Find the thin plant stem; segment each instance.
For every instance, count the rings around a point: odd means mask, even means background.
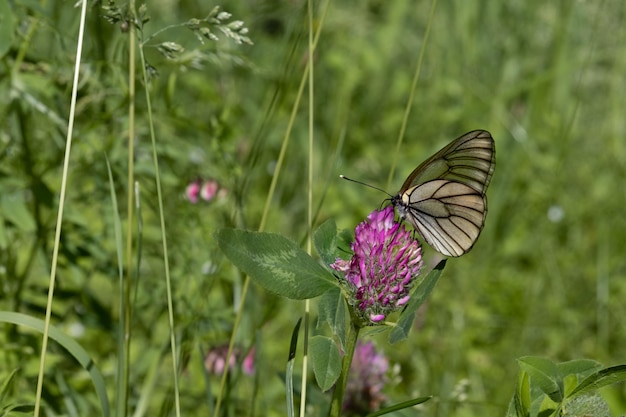
[[[170,330],[170,342],[173,370],[175,413],[177,417],[181,416],[178,376],[179,369],[177,347],[175,333],[175,327],[173,311],[173,301],[171,280],[169,264],[169,255],[167,243],[165,220],[164,220],[163,197],[156,144],[156,136],[154,126],[154,120],[152,116],[151,101],[148,76],[146,70],[146,63],[143,48],[139,48],[140,59],[142,70],[142,76],[145,86],[146,103],[153,156],[153,160],[159,212],[161,235],[163,251],[164,268],[166,283],[166,289],[168,309],[168,319]]]
[[[158,30],[153,33],[148,37],[144,40],[142,40],[141,45],[142,48],[146,46],[147,46],[148,42],[155,38],[162,33],[168,30],[185,26],[185,24],[178,23],[176,24],[169,25]]]
[[[410,91],[397,141],[395,150],[387,182],[386,189],[390,189],[397,164],[397,160],[400,153],[401,147],[404,137],[415,95],[417,84],[421,70],[426,48],[428,41],[431,28],[437,3],[437,0],[432,0],[429,16],[423,42],[413,78]]]
[[[314,42],[313,35],[314,31],[313,24],[313,0],[308,0],[308,21],[309,25],[308,48],[308,61],[309,111],[308,142],[309,146],[308,153],[308,171],[307,228],[307,236],[308,235],[306,247],[307,253],[311,254],[312,250],[312,221],[313,166],[314,156],[313,152],[314,130]],[[306,298],[304,307],[303,354],[301,385],[300,408],[300,416],[304,417],[306,409],[307,388],[308,374],[308,353],[309,331],[310,309],[310,300]]]
[[[124,338],[124,348],[119,359],[123,372],[119,389],[118,415],[124,416],[128,415],[128,404],[130,369],[130,363],[129,359],[131,343],[131,321],[132,317],[131,304],[132,272],[133,235],[132,230],[134,211],[133,185],[134,181],[134,151],[135,145],[134,141],[135,131],[135,96],[136,92],[135,79],[135,58],[136,54],[135,45],[135,30],[129,30],[129,71],[128,75],[129,81],[128,138],[127,204],[126,253],[125,259],[126,263],[126,275],[123,285],[123,300],[120,304],[120,316],[123,320]],[[135,16],[135,7],[134,0],[131,0],[129,5],[134,20]]]
[[[56,225],[51,269],[47,301],[43,335],[34,409],[34,417],[38,417],[41,404],[41,398],[45,368],[45,364],[52,308],[52,302],[53,302],[61,232],[69,167],[69,160],[71,152],[73,130],[75,115],[78,85],[79,85],[80,68],[86,16],[87,1],[83,0],[82,4],[78,37],[76,57],[68,123],[68,129],[67,133],[60,194],[59,199],[59,206]]]
[[[335,385],[335,390],[333,394],[329,416],[334,417],[339,417],[342,411],[343,399],[345,392],[349,375],[350,368],[353,358],[360,329],[354,317],[353,317],[347,329],[345,353],[342,362],[342,368],[341,373]]]

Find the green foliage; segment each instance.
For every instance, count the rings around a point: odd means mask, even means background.
[[[310,341],[310,350],[316,381],[322,390],[326,391],[333,387],[339,376],[341,369],[341,358],[336,343],[330,338],[322,336],[313,336]]]
[[[50,327],[49,332],[49,337],[61,346],[89,373],[96,391],[99,397],[102,414],[106,417],[110,416],[108,394],[107,396],[106,387],[102,374],[87,351],[74,340],[55,327]],[[12,312],[0,311],[0,322],[9,323],[36,330],[42,334],[44,330],[44,322],[26,315]],[[0,393],[3,398],[6,393],[11,380],[16,373],[13,372]],[[2,405],[2,401],[0,401],[0,406]]]
[[[590,392],[612,384],[619,383],[626,380],[626,365],[618,365],[611,367],[601,369],[585,378],[572,392],[571,396]]]
[[[585,395],[577,396],[567,403],[567,407],[563,415],[565,417],[575,417],[579,416],[594,417],[611,417],[612,415],[607,403],[599,394],[587,394]]]
[[[8,395],[10,392],[14,379],[18,373],[18,369],[14,369],[2,382],[2,386],[0,389],[0,415],[5,416],[15,416],[30,415],[27,413],[32,413],[33,407],[32,405],[26,404],[15,403],[11,401]]]
[[[433,397],[420,397],[411,400],[399,403],[389,407],[387,407],[376,412],[369,414],[368,413],[368,417],[375,417],[390,414],[391,412],[405,409],[424,403],[429,400]]]
[[[564,396],[562,381],[559,377],[559,372],[556,364],[549,360],[542,358],[532,357],[518,359],[518,361],[522,370],[529,374],[534,384],[536,385],[555,402],[561,402]]]
[[[346,333],[350,318],[347,304],[340,288],[334,288],[324,293],[320,299],[318,305],[319,314],[318,321],[318,330],[324,322],[329,325],[332,334],[339,338],[340,347],[343,349],[346,345]]]
[[[550,360],[539,357],[525,357],[518,360],[521,370],[515,395],[511,402],[507,415],[512,417],[555,416],[610,416],[610,410],[605,400],[597,394],[597,390],[608,385],[626,381],[626,365],[604,368],[596,361],[586,360],[575,360],[557,364]]]
[[[332,1],[324,23],[316,2],[314,23],[322,32],[314,58],[314,98],[313,199],[319,233],[338,238],[313,237],[323,264],[348,254],[351,229],[386,198],[377,192],[337,179],[340,173],[384,188],[393,161],[397,161],[391,194],[414,166],[455,136],[475,128],[489,129],[497,143],[497,168],[489,193],[489,213],[480,240],[469,255],[450,261],[427,302],[419,308],[408,339],[384,351],[397,370],[386,390],[390,403],[431,394],[437,399],[403,413],[463,417],[504,415],[515,384],[516,358],[534,354],[562,362],[585,356],[614,367],[623,362],[626,268],[623,251],[626,234],[624,182],[626,171],[624,75],[626,71],[624,1],[596,2],[484,2],[473,0],[438,2],[404,141],[397,152],[395,144],[417,58],[421,50],[431,2]],[[174,302],[174,332],[179,345],[183,415],[209,414],[219,389],[219,376],[206,374],[203,363],[209,349],[229,341],[244,287],[243,278],[219,250],[214,231],[227,227],[255,230],[260,223],[272,178],[277,181],[264,229],[303,242],[307,233],[307,105],[300,104],[281,173],[273,172],[307,60],[306,4],[300,1],[224,2],[222,10],[202,1],[146,3],[134,17],[124,2],[94,3],[87,16],[76,120],[52,314],[52,325],[80,344],[101,370],[109,394],[115,391],[120,303],[116,227],[135,233],[139,225],[125,223],[128,163],[129,101],[135,103],[135,178],[142,206],[141,263],[133,266],[130,375],[132,411],[138,415],[172,415],[172,359],[167,351],[169,328],[154,174],[148,140],[148,112],[142,89],[150,88],[157,141]],[[0,1],[0,309],[40,319],[44,316],[61,180],[79,14],[69,3],[53,0],[46,3]],[[302,306],[250,286],[235,344],[242,348],[257,347],[255,377],[235,370],[226,382],[225,414],[284,416],[284,383],[280,378],[295,317],[303,315]],[[15,411],[32,414],[42,335],[7,323],[0,334],[2,383],[11,378],[2,405],[25,406]],[[82,415],[102,415],[100,400],[81,364],[54,343],[49,348],[44,389],[46,415],[69,414],[68,405],[80,399]],[[545,382],[562,383],[566,411],[577,401],[594,404],[597,388],[614,415],[626,414],[624,382],[599,388],[622,372],[564,370],[561,362]],[[346,333],[347,308],[339,291],[331,285],[311,311],[320,332]],[[137,95],[129,97],[129,32],[137,28],[151,77],[147,85],[136,71]],[[513,403],[528,410],[555,409],[555,405],[524,370]],[[184,188],[197,178],[218,180],[222,197],[193,204],[185,198]],[[109,160],[120,213],[113,212],[105,154]],[[365,335],[384,347],[389,337],[372,331]],[[437,262],[425,247],[427,270]]]
[[[337,253],[337,230],[335,222],[333,219],[329,219],[321,225],[314,233],[313,238],[316,250],[324,264],[329,265],[336,261]]]
[[[13,20],[13,16],[10,5],[8,0],[0,0],[0,59],[9,51],[13,40],[14,24]]]
[[[389,343],[394,344],[407,338],[410,330],[414,323],[418,309],[428,298],[439,278],[446,264],[446,260],[443,260],[413,289],[409,302],[402,312],[395,327],[391,331],[389,337]]]
[[[216,239],[220,248],[233,264],[251,276],[253,280],[267,290],[275,294],[292,299],[304,299],[316,297],[335,286],[337,282],[330,273],[294,243],[278,234],[254,232],[234,229],[222,229],[217,232]]]

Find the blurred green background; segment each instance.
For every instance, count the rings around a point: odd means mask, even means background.
[[[435,9],[428,44],[423,43],[431,6],[430,1],[331,1],[324,19],[317,1],[315,27],[322,30],[314,61],[315,170],[314,207],[320,206],[316,224],[333,217],[340,228],[351,229],[384,200],[384,194],[338,179],[339,173],[395,192],[414,167],[452,139],[472,129],[488,129],[496,140],[497,166],[489,192],[489,214],[481,238],[469,255],[450,261],[412,336],[402,344],[387,346],[384,335],[371,336],[396,366],[392,384],[385,391],[392,403],[427,394],[436,398],[415,410],[396,415],[459,416],[503,416],[516,383],[518,356],[537,355],[560,361],[590,357],[608,366],[625,362],[626,306],[626,117],[626,3],[622,0],[491,2],[473,0],[439,1]],[[243,279],[218,252],[211,233],[223,225],[257,229],[290,115],[307,60],[307,25],[305,1],[231,1],[220,6],[247,26],[253,45],[237,44],[216,30],[219,40],[201,42],[186,28],[176,27],[158,34],[144,48],[154,76],[150,88],[156,125],[175,302],[176,335],[181,343],[184,365],[180,391],[184,415],[208,415],[200,352],[228,341]],[[65,2],[4,2],[10,13],[0,28],[0,218],[0,309],[44,317],[80,10]],[[101,5],[95,3],[88,14],[65,218],[52,322],[85,346],[114,388],[119,297],[113,218],[125,215],[128,115],[128,36],[123,23],[108,23]],[[142,250],[134,306],[131,376],[134,402],[147,401],[146,415],[167,415],[172,386],[162,253],[143,84],[138,72],[136,174],[141,190]],[[283,373],[292,328],[303,312],[302,304],[280,300],[252,286],[237,341],[244,350],[256,345],[256,377],[235,375],[228,406],[235,415],[284,415]],[[301,242],[306,234],[308,98],[306,93],[298,111],[265,230],[277,232]],[[64,400],[71,395],[84,416],[98,408],[87,376],[59,347],[52,346],[44,392],[50,411],[64,413]],[[0,335],[2,354],[0,379],[19,366],[21,375],[11,388],[11,398],[33,402],[41,335],[6,325]],[[206,16],[216,4],[193,0],[149,2],[145,38],[165,27]],[[225,196],[195,205],[185,198],[185,187],[197,178],[218,180]],[[401,152],[395,148],[418,57],[425,46],[424,61]],[[626,414],[626,390],[622,384],[602,391],[615,414]],[[105,157],[111,161],[121,213],[113,213]],[[168,59],[158,52],[157,43],[167,41],[181,43],[186,51]],[[432,267],[435,253],[426,248],[426,262]],[[387,185],[387,177],[395,163],[395,179]],[[72,395],[61,389],[67,379]]]

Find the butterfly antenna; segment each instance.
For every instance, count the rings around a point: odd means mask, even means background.
[[[342,179],[350,181],[367,187],[377,190],[389,196],[390,197],[392,197],[392,195],[391,195],[384,190],[380,188],[374,186],[360,181],[349,178],[341,174],[342,175],[339,175]]]

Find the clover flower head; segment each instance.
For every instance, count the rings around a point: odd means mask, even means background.
[[[398,309],[407,303],[410,297],[409,292],[415,279],[419,274],[423,264],[420,244],[404,226],[396,222],[393,206],[389,206],[381,210],[376,210],[368,215],[367,219],[358,225],[355,230],[355,239],[351,246],[354,254],[350,260],[338,259],[330,266],[345,275],[344,285],[348,293],[349,302],[364,321],[373,324],[383,321],[388,314]]]

